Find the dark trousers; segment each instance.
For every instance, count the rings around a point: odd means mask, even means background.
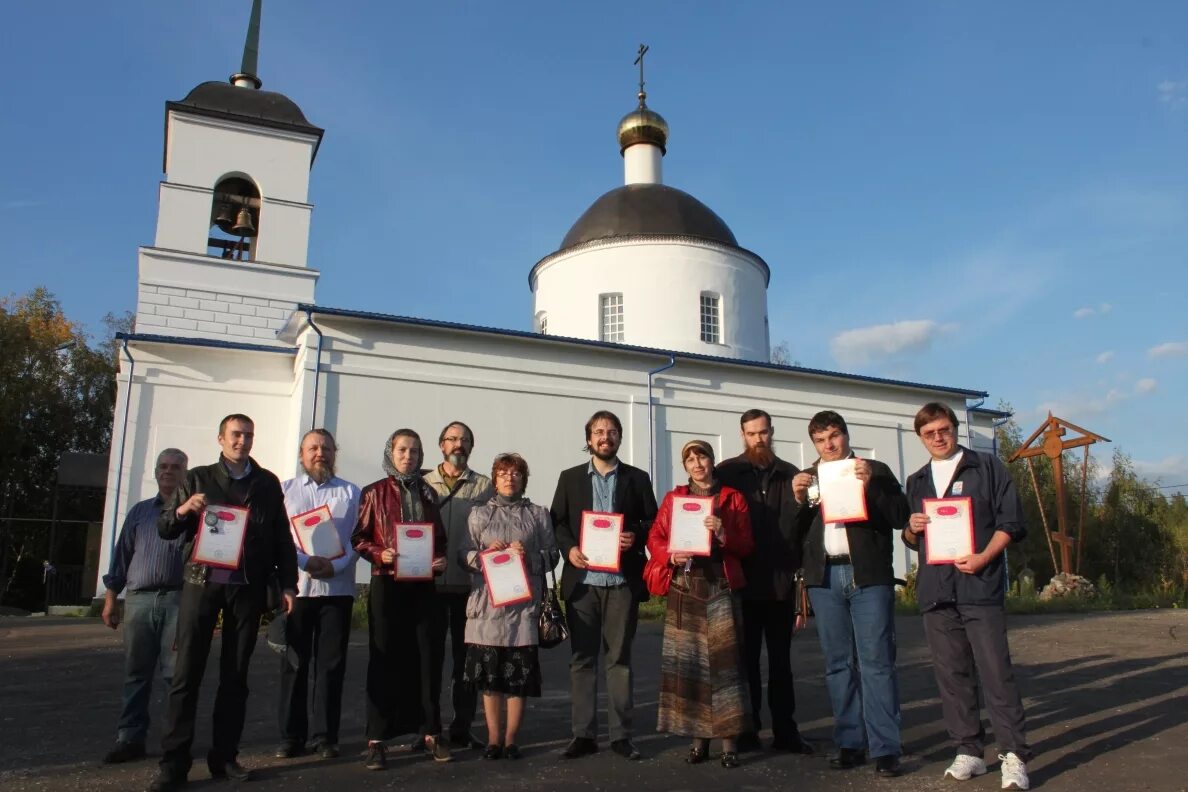
[[[790,652],[795,616],[795,600],[750,600],[743,598],[742,606],[744,650],[743,655],[750,695],[755,733],[761,729],[762,691],[761,658],[764,642],[766,642],[768,666],[768,704],[771,716],[773,739],[781,742],[799,739],[799,730],[794,718],[795,698]]]
[[[405,733],[439,736],[441,732],[440,695],[442,658],[435,656],[433,636],[435,593],[432,582],[398,582],[390,576],[372,576],[369,592],[369,661],[367,675],[367,736],[369,740],[387,740]]]
[[[611,587],[589,586],[580,582],[566,603],[567,622],[571,633],[572,656],[570,668],[573,737],[593,739],[597,738],[597,676],[599,656],[604,650],[608,697],[608,722],[611,741],[630,738],[633,718],[633,678],[631,666],[631,648],[638,621],[638,602],[627,584]]]
[[[934,672],[940,693],[945,726],[959,753],[982,758],[987,741],[979,710],[979,686],[998,743],[1003,752],[1014,752],[1026,762],[1033,756],[1026,741],[1024,712],[1009,653],[1005,612],[1003,606],[980,606],[956,605],[925,612],[923,616],[926,638],[932,655]]]
[[[435,594],[436,608],[434,627],[434,657],[439,658],[436,666],[440,687],[444,673],[445,642],[448,632],[450,641],[451,671],[451,694],[453,717],[449,730],[451,737],[468,737],[477,706],[477,691],[463,679],[467,649],[464,636],[466,621],[466,605],[470,593],[456,592],[439,592]]]
[[[314,744],[338,744],[343,687],[350,632],[353,597],[349,596],[299,597],[287,621],[287,641],[299,659],[298,667],[294,668],[287,658],[281,657],[281,677],[278,718],[282,742],[304,745],[308,739]],[[312,702],[312,733],[307,703],[308,686],[311,664],[314,678]]]
[[[265,600],[265,587],[261,584],[236,585],[212,583],[200,584],[187,583],[183,587],[177,625],[177,657],[165,720],[161,767],[174,776],[185,776],[192,763],[191,755],[200,685],[205,671],[217,619],[222,615],[222,642],[219,663],[219,681],[213,712],[211,758],[220,763],[236,759],[243,728],[248,688],[247,682],[250,660],[256,641]]]

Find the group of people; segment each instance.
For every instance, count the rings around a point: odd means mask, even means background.
[[[915,429],[931,460],[901,486],[885,463],[855,457],[844,417],[828,409],[813,416],[806,429],[819,458],[804,472],[774,455],[772,417],[756,408],[739,417],[744,453],[719,463],[709,442],[692,439],[679,454],[688,479],[657,503],[649,474],[618,459],[623,427],[613,412],[597,411],[584,426],[589,461],[561,472],[549,509],[525,498],[529,463],[514,452],[495,456],[490,478],[468,467],[475,436],[464,422],[450,422],[438,435],[443,462],[426,471],[420,435],[408,428],[388,436],[380,463],[385,476],[361,489],[335,476],[336,443],[324,428],[307,432],[300,443],[301,474],[283,483],[250,459],[255,424],[246,415],[230,415],[219,425],[220,460],[188,471],[186,454],[175,448],[160,452],[155,471],[159,494],[131,508],[111,562],[103,619],[113,629],[121,619],[116,597],[125,591],[126,684],[117,740],[105,761],[124,762],[144,756],[151,683],[158,665],[169,689],[159,772],[150,790],[173,790],[187,782],[200,684],[216,624],[221,618],[222,642],[208,766],[212,776],[245,780],[251,772],[237,761],[247,696],[248,665],[265,611],[276,606],[282,653],[277,757],[336,757],[357,558],[370,562],[366,704],[367,769],[385,769],[387,740],[408,733],[433,761],[448,762],[457,748],[481,749],[484,759],[517,759],[526,698],[540,696],[539,620],[547,573],[563,561],[560,588],[569,635],[572,738],[560,755],[567,761],[597,752],[599,659],[605,674],[610,751],[630,761],[643,758],[635,743],[632,650],[641,601],[666,596],[657,730],[691,739],[685,762],[706,762],[712,739],[721,740],[720,766],[738,768],[741,754],[761,748],[764,649],[772,750],[805,754],[815,751],[797,728],[791,656],[792,635],[815,613],[834,722],[832,767],[843,771],[872,761],[878,777],[899,776],[901,753],[892,556],[895,536],[920,553],[916,584],[947,729],[958,754],[944,775],[961,781],[987,772],[978,694],[982,693],[1001,749],[1002,789],[1028,789],[1025,717],[1008,650],[1004,612],[1005,547],[1026,535],[1018,495],[1001,461],[957,444],[958,417],[945,404],[929,403],[916,415]],[[924,501],[939,497],[969,498],[974,553],[930,564]],[[851,458],[864,500],[866,519],[828,523],[818,497],[817,465]],[[244,541],[236,564],[196,562],[195,545],[217,505],[246,509]],[[497,605],[483,568],[491,552],[521,558],[531,595]],[[590,512],[614,516],[620,526],[618,564],[595,563],[583,550],[583,521]],[[422,525],[432,534],[432,570],[413,579],[401,574],[401,525]],[[328,514],[340,541],[334,557],[313,555],[300,539],[297,522],[311,513]],[[704,508],[709,551],[688,552],[671,544],[682,510]],[[450,639],[452,722],[445,728],[440,707],[447,635]],[[488,733],[481,741],[470,731],[480,696]]]

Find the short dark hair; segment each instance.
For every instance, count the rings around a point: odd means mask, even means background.
[[[959,425],[957,417],[953,409],[947,405],[939,402],[929,402],[919,409],[915,417],[914,424],[915,432],[919,435],[921,428],[925,425],[941,418],[948,418],[955,432]]]
[[[219,425],[219,431],[218,436],[222,436],[226,425],[232,421],[246,422],[254,427],[254,422],[249,416],[242,414],[237,413],[231,414],[223,418]]]
[[[472,446],[475,444],[474,434],[470,427],[465,423],[461,421],[452,421],[445,425],[439,434],[438,444],[440,445],[444,440],[449,429],[454,426],[458,426],[462,428],[469,439]]]
[[[751,421],[761,418],[765,418],[771,426],[773,423],[770,414],[761,409],[755,408],[745,411],[740,417],[740,427]]]
[[[513,470],[519,472],[522,477],[522,489],[526,489],[529,476],[529,470],[527,462],[522,456],[517,453],[503,453],[498,455],[494,458],[491,473],[491,478],[493,482],[500,472],[506,470]]]
[[[337,444],[335,439],[331,432],[324,428],[314,428],[304,433],[299,444],[299,455],[300,449],[304,445],[304,441],[311,435],[316,435],[328,440],[332,447],[337,451]]]
[[[594,413],[585,424],[585,437],[588,442],[591,437],[593,424],[601,420],[606,420],[612,423],[621,437],[622,435],[622,425],[620,420],[614,413],[607,410],[601,410]]]
[[[845,435],[849,436],[848,427],[843,417],[835,411],[831,410],[825,410],[819,412],[813,416],[808,425],[808,432],[810,440],[816,432],[820,432],[832,427],[836,427]]]

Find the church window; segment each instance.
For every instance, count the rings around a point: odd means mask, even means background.
[[[714,344],[721,344],[720,297],[715,294],[703,293],[700,297],[700,337],[703,342]]]
[[[600,340],[610,342],[616,342],[620,343],[624,341],[624,311],[623,296],[620,292],[612,294],[604,294],[600,296]]]
[[[537,332],[540,334],[548,334],[548,317],[547,312],[541,311],[536,314],[537,326]]]
[[[254,183],[240,176],[223,178],[215,187],[213,193],[207,254],[227,260],[248,261],[255,259],[255,241],[259,231],[261,199],[259,191]]]

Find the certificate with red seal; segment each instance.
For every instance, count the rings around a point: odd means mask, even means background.
[[[342,557],[346,554],[329,506],[324,505],[294,516],[289,520],[301,551],[307,556],[317,556],[332,560]]]
[[[624,514],[589,511],[583,511],[581,517],[580,552],[586,556],[588,568],[592,570],[618,573],[620,569],[620,539],[624,523]]]
[[[433,580],[432,566],[435,548],[434,527],[432,523],[401,523],[396,526],[395,537],[395,550],[397,554],[395,561],[395,578],[399,580]]]
[[[705,525],[705,518],[713,514],[713,497],[673,496],[668,549],[669,555],[678,554],[684,555],[707,556],[711,555],[711,531]]]
[[[821,518],[824,523],[844,523],[868,520],[865,498],[865,485],[856,475],[856,458],[823,462],[817,464],[817,472],[819,483]]]
[[[198,529],[191,558],[192,562],[209,566],[233,570],[238,569],[240,565],[248,520],[250,512],[248,508],[228,505],[208,504],[200,516]]]
[[[503,607],[532,600],[532,593],[522,555],[506,550],[486,550],[479,554],[483,574],[491,604],[495,607]]]
[[[928,564],[949,564],[974,552],[974,530],[972,518],[972,499],[968,497],[953,497],[951,498],[925,499],[922,502],[923,511],[929,518],[929,522],[924,531],[925,553]]]

